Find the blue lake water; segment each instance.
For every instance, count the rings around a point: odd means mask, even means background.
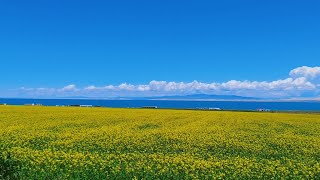
[[[108,107],[121,108],[139,108],[145,106],[158,106],[158,108],[174,108],[178,109],[199,108],[220,108],[226,110],[248,110],[265,109],[278,110],[301,111],[320,111],[320,102],[250,102],[228,101],[183,101],[145,100],[99,100],[77,99],[0,99],[0,104],[7,103],[8,105],[12,105],[37,104],[41,104],[46,106],[67,105],[88,105]]]

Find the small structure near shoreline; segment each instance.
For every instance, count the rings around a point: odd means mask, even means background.
[[[74,107],[80,107],[80,105],[69,105],[67,106]]]
[[[257,109],[258,112],[271,112],[271,110],[269,109]]]
[[[37,104],[34,103],[30,104],[24,104],[24,106],[44,106],[41,104]]]
[[[216,111],[221,111],[223,109],[219,108],[210,108],[207,110]]]
[[[69,107],[93,107],[93,105],[69,105]]]
[[[150,109],[157,109],[159,107],[157,106],[144,106],[141,108]]]
[[[93,105],[80,105],[80,107],[93,107]]]

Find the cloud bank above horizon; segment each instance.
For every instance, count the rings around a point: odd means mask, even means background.
[[[51,98],[60,97],[79,97],[79,96],[95,98],[120,97],[148,97],[155,96],[178,95],[186,95],[199,93],[221,95],[233,95],[262,98],[281,98],[304,97],[320,97],[320,67],[313,67],[303,66],[294,69],[289,72],[288,78],[271,81],[245,81],[231,80],[226,82],[218,83],[214,82],[210,83],[205,83],[197,81],[187,82],[176,82],[158,81],[154,80],[147,84],[140,84],[136,85],[125,83],[118,85],[108,85],[100,87],[92,85],[80,88],[74,84],[68,85],[62,88],[30,88],[22,87],[15,91],[16,96],[23,97],[53,97]]]

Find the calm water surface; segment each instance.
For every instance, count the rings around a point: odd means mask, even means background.
[[[36,104],[40,104],[48,106],[65,105],[88,105],[108,107],[123,108],[139,108],[145,106],[157,106],[160,108],[175,108],[179,109],[194,108],[219,108],[227,110],[251,110],[262,109],[281,110],[314,111],[320,111],[320,102],[250,102],[228,101],[182,101],[144,100],[98,100],[76,99],[0,99],[0,104],[6,103],[12,105]]]

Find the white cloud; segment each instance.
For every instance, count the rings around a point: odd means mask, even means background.
[[[97,87],[92,85],[90,86],[89,86],[83,89],[90,91],[93,90],[95,90],[97,89]]]
[[[237,95],[255,97],[298,97],[307,94],[311,94],[315,96],[320,95],[319,89],[320,87],[316,80],[320,75],[320,67],[309,67],[303,66],[292,70],[289,74],[289,78],[271,81],[243,81],[231,80],[227,82],[219,83],[214,82],[210,83],[205,83],[196,81],[188,82],[178,82],[156,81],[154,80],[147,84],[133,85],[134,84],[123,83],[119,85],[109,85],[98,87],[93,85],[83,88],[77,88],[76,85],[72,84],[59,89],[51,88],[20,88],[20,91],[24,92],[28,96],[38,96],[43,95],[59,97],[76,96],[98,97],[133,96],[151,96],[174,95],[182,95],[198,93],[229,95]]]
[[[290,76],[295,78],[300,77],[304,77],[309,79],[309,78],[313,79],[320,76],[320,67],[313,67],[301,66],[303,67],[299,67],[294,69],[290,71]]]
[[[73,91],[77,89],[76,86],[77,85],[72,84],[70,85],[68,85],[59,90],[64,91]]]
[[[239,89],[246,90],[271,90],[269,91],[276,90],[299,90],[297,89],[306,90],[311,90],[315,88],[315,85],[314,85],[306,80],[306,78],[302,77],[300,78],[295,79],[291,78],[288,78],[283,80],[279,80],[268,82],[264,81],[260,82],[256,81],[250,82],[252,81],[240,81],[232,80],[221,84],[220,87],[224,89],[231,90],[235,90]]]

